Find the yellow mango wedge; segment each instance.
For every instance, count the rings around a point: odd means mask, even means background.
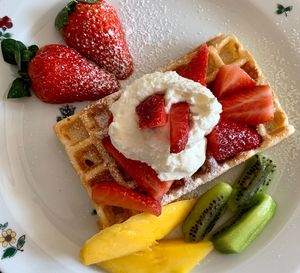
[[[200,261],[206,257],[213,248],[213,244],[209,241],[204,241],[197,243],[187,243],[182,240],[164,240],[148,249],[115,259],[103,262],[98,265],[110,273],[183,273],[187,273],[191,271],[195,265],[197,265]]]
[[[143,213],[133,216],[123,223],[114,225],[104,229],[86,241],[82,247],[80,253],[80,259],[83,264],[88,265],[93,264],[127,255],[145,249],[154,244],[157,240],[161,239],[185,219],[195,203],[195,200],[185,200],[169,204],[163,207],[161,215],[157,217],[148,213]]]

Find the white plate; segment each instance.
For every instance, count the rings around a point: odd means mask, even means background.
[[[220,32],[235,33],[253,54],[277,92],[282,103],[297,131],[295,135],[267,152],[277,163],[279,170],[270,192],[278,204],[278,210],[272,222],[263,233],[242,255],[221,255],[215,252],[196,268],[194,272],[300,272],[299,254],[300,250],[300,173],[299,136],[300,122],[297,109],[300,103],[300,60],[300,23],[299,19],[300,1],[281,1],[284,6],[293,5],[293,10],[284,14],[276,14],[277,1],[246,1],[154,0],[116,0],[112,3],[119,9],[121,19],[125,28],[129,45],[135,60],[136,70],[133,78],[154,70],[174,58],[180,56],[198,44]],[[87,195],[70,165],[61,145],[53,134],[52,127],[59,113],[58,106],[45,104],[33,97],[19,100],[6,100],[9,83],[13,80],[16,70],[3,62],[1,57],[0,64],[1,94],[0,111],[0,224],[8,223],[7,227],[16,232],[16,239],[26,234],[26,241],[22,248],[25,251],[17,251],[13,257],[0,260],[0,269],[1,273],[22,272],[99,272],[98,268],[82,266],[78,261],[78,254],[80,246],[87,238],[96,232],[96,216],[91,215],[92,208]],[[54,17],[64,4],[58,0],[47,1],[29,0],[0,0],[0,18],[6,15],[11,17],[14,27],[5,31],[13,34],[13,38],[21,40],[28,44],[35,44],[41,45],[63,41],[53,25]],[[78,110],[85,104],[76,104]],[[0,256],[4,249],[0,243]]]

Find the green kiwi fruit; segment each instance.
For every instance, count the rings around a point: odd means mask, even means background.
[[[248,207],[255,203],[258,194],[266,191],[274,176],[276,168],[276,165],[269,159],[263,155],[259,154],[250,158],[247,162],[246,167],[241,176],[233,185],[233,191],[228,203],[229,206],[232,211],[236,211],[246,207]]]
[[[260,193],[257,197],[257,203],[253,207],[249,208],[232,222],[226,226],[228,227],[213,235],[212,241],[216,249],[221,252],[226,253],[241,253],[263,230],[267,224],[273,216],[276,210],[276,204],[274,200],[268,194]]]
[[[202,240],[212,229],[217,221],[220,217],[224,210],[227,202],[232,191],[231,185],[224,183],[219,183],[206,192],[200,197],[192,210],[189,215],[184,222],[182,226],[183,235],[185,240],[194,242]]]

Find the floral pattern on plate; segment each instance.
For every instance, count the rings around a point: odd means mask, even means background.
[[[4,39],[10,38],[12,35],[11,33],[7,32],[7,29],[11,29],[13,26],[12,19],[7,16],[3,16],[5,17],[0,18],[0,41]]]
[[[24,235],[20,236],[17,240],[17,233],[13,230],[10,228],[8,228],[8,222],[7,222],[3,224],[0,224],[0,231],[1,229],[0,238],[0,245],[3,249],[3,253],[0,259],[4,259],[13,257],[19,251],[23,252],[24,250],[23,248],[26,241],[25,240],[26,236]]]
[[[286,7],[281,4],[277,4],[277,7],[276,14],[281,15],[281,14],[285,14],[286,18],[288,16],[288,12],[292,11],[293,7],[294,6],[289,5],[291,6],[286,6]]]
[[[66,118],[73,115],[75,112],[76,108],[75,106],[66,104],[67,105],[64,105],[60,107],[59,108],[60,113],[61,115],[56,117],[56,121],[58,122],[65,118]]]

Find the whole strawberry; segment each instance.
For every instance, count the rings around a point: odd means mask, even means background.
[[[117,79],[125,79],[133,72],[133,64],[131,56],[126,43],[124,33],[116,10],[108,3],[104,0],[92,0],[88,1],[80,0],[70,2],[56,17],[55,24],[57,29],[62,30],[63,36],[67,44],[83,55],[108,71],[116,75]]]
[[[113,74],[109,73],[87,60],[73,49],[67,46],[54,44],[45,46],[38,51],[36,56],[29,64],[28,70],[32,89],[38,98],[45,102],[52,103],[62,103],[78,101],[92,100],[96,100],[114,92],[118,90],[119,86],[118,82]]]
[[[88,100],[96,100],[117,91],[119,87],[118,81],[114,75],[100,68],[96,65],[83,57],[73,49],[64,45],[47,45],[40,49],[35,45],[27,47],[21,42],[13,39],[6,39],[1,42],[1,48],[3,56],[5,62],[17,66],[19,77],[14,80],[8,92],[8,98],[17,98],[31,96],[30,91],[30,86],[40,100],[49,103],[63,103]]]

